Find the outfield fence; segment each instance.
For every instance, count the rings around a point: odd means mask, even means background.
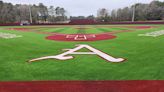
[[[164,20],[163,22],[89,22],[85,21],[81,22],[80,21],[76,22],[64,23],[34,23],[30,25],[108,25],[119,24],[117,25],[126,24],[164,24]],[[19,23],[8,23],[4,24],[0,24],[0,26],[18,26],[21,24]]]
[[[0,26],[19,26],[21,24],[19,23],[7,23],[3,24],[0,24]]]

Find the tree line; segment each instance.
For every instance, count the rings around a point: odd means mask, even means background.
[[[132,21],[133,16],[134,16],[134,20],[136,21],[140,21],[155,20],[164,20],[164,2],[157,1],[153,1],[149,4],[146,4],[138,3],[134,5],[132,5],[131,7],[127,7],[120,9],[122,8],[115,10],[111,10],[113,11],[109,12],[108,9],[103,8],[99,10],[98,9],[97,16],[97,20],[100,21],[108,22],[109,21]]]
[[[52,6],[48,7],[46,6],[42,3],[40,3],[37,5],[33,4],[35,5],[19,4],[13,5],[12,3],[8,3],[1,1],[0,2],[0,23],[14,23],[19,22],[17,23],[23,22],[30,21],[30,16],[31,18],[32,23],[39,23],[37,22],[43,23],[50,22],[63,21],[67,20],[66,11],[64,8],[60,7],[56,7]]]
[[[160,1],[153,1],[149,4],[146,4],[138,3],[129,7],[122,8],[115,10],[113,10],[109,12],[109,10],[104,8],[98,10],[97,12],[97,16],[92,15],[86,16],[88,17],[82,16],[72,16],[69,18],[68,19],[67,12],[64,8],[60,7],[56,7],[52,6],[48,7],[43,4],[44,3],[39,3],[38,5],[34,4],[32,5],[22,4],[18,4],[14,5],[11,3],[7,3],[0,0],[0,23],[14,23],[19,22],[17,23],[28,21],[34,23],[48,23],[61,22],[66,21],[70,19],[90,19],[99,21],[104,22],[123,21],[132,21],[133,16],[134,18],[134,20],[137,21],[157,20],[164,20],[164,2]]]

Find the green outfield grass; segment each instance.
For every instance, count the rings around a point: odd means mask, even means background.
[[[10,33],[18,35],[22,35],[24,37],[9,39],[4,39],[0,38],[0,81],[8,81],[43,80],[164,80],[164,73],[163,69],[164,65],[164,36],[154,37],[138,36],[138,34],[142,34],[155,31],[164,30],[164,25],[149,25],[151,26],[155,26],[155,28],[145,29],[139,29],[119,27],[108,28],[104,26],[111,26],[109,25],[104,25],[94,26],[88,25],[84,26],[80,26],[75,26],[22,26],[16,27],[17,26],[11,27],[13,26],[5,27],[0,27],[0,32],[6,33]],[[73,48],[78,44],[87,44],[106,53],[115,57],[119,57],[127,59],[126,61],[121,63],[115,63],[107,62],[101,58],[95,55],[73,55],[76,57],[73,59],[64,61],[56,60],[45,60],[37,62],[29,63],[25,62],[31,59],[40,57],[47,56],[57,55],[63,53],[62,49],[69,49]],[[120,33],[116,34],[117,38],[116,39],[100,41],[88,42],[70,42],[54,41],[45,39],[46,36],[49,36],[46,34],[41,34],[34,32],[35,31],[61,33],[69,34],[84,33],[101,33],[108,32],[119,31],[122,30],[133,30],[132,32],[128,32]],[[14,31],[6,28],[28,28],[33,31],[30,32]],[[76,27],[83,27],[87,29],[76,29]],[[144,26],[142,25],[129,25],[132,26]],[[128,25],[117,25],[120,26],[130,26]]]

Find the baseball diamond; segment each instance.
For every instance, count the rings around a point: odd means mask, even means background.
[[[83,26],[75,25],[67,25],[63,26],[59,25],[53,25],[49,26],[15,26],[1,27],[0,32],[1,33],[13,34],[21,37],[9,39],[0,38],[0,51],[2,51],[0,61],[1,61],[0,70],[4,70],[0,72],[0,81],[29,81],[33,80],[37,81],[54,80],[77,80],[75,81],[84,80],[152,80],[156,79],[160,80],[164,79],[162,72],[163,62],[163,43],[161,43],[163,39],[163,34],[156,37],[139,36],[139,34],[145,34],[159,31],[164,29],[164,25],[95,25],[87,25]],[[77,49],[74,47],[80,44],[86,46],[86,48]],[[33,62],[38,59],[38,62]],[[17,86],[17,83],[12,83]],[[80,33],[78,27],[80,27]],[[28,61],[33,63],[26,62]],[[111,63],[116,62],[118,63]],[[64,49],[64,51],[61,50]]]
[[[164,69],[163,71],[164,63],[164,0],[86,0],[0,0],[0,92],[164,92]]]

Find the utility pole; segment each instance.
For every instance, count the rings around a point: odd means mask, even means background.
[[[29,8],[30,20],[31,25],[32,23],[33,19],[32,21],[32,16],[31,5],[29,3]]]
[[[135,8],[136,8],[134,4],[133,9],[132,21],[133,23],[135,20]]]

